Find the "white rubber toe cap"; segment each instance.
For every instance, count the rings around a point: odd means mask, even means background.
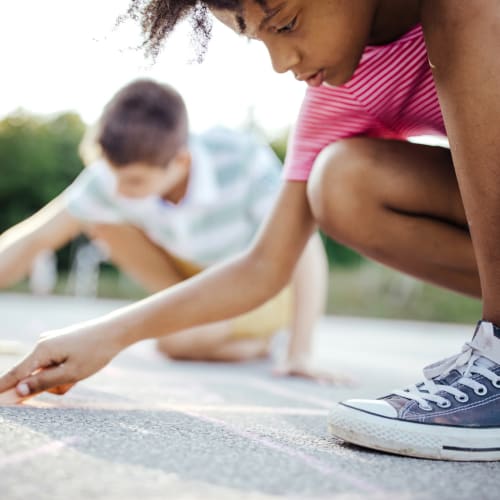
[[[372,413],[378,415],[391,418],[397,418],[397,413],[396,409],[385,400],[378,400],[356,399],[351,399],[342,403],[349,407]]]

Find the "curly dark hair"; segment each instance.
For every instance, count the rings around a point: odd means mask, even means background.
[[[166,39],[180,20],[186,18],[190,19],[194,34],[194,38],[197,43],[197,50],[198,60],[202,59],[206,51],[208,42],[211,36],[212,24],[208,11],[211,8],[235,11],[237,21],[242,32],[246,29],[243,14],[242,0],[130,0],[126,17],[138,22],[141,26],[144,38],[143,48],[146,54],[154,59],[159,53]],[[253,0],[265,10],[266,6],[266,0]]]

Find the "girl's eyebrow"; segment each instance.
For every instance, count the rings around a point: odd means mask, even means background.
[[[281,11],[286,4],[286,2],[282,2],[272,9],[266,11],[266,14],[260,23],[258,27],[259,31],[263,29],[272,19],[274,17]]]

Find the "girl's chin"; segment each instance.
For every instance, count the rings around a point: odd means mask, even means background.
[[[329,88],[333,88],[339,86],[328,82],[329,81],[324,81],[322,85]]]

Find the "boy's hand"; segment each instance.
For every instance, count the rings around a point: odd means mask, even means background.
[[[273,374],[277,376],[289,376],[302,377],[326,384],[351,386],[355,384],[352,379],[342,374],[337,374],[315,367],[313,363],[309,360],[295,361],[291,360],[287,360],[274,367]]]
[[[120,346],[109,337],[86,327],[80,327],[76,329],[64,329],[44,335],[30,354],[29,354],[13,368],[0,378],[0,394],[14,388],[21,400],[45,391],[49,391],[58,394],[64,394],[77,382],[90,376],[105,366],[120,350]]]

